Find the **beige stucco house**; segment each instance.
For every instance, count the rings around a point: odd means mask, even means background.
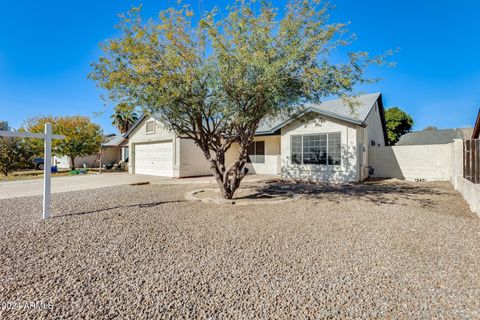
[[[341,182],[352,181],[361,181],[367,177],[369,168],[368,149],[387,145],[386,133],[382,95],[378,93],[360,95],[353,106],[340,99],[307,106],[310,122],[288,119],[276,119],[264,121],[257,130],[254,141],[249,148],[249,162],[247,166],[249,173],[275,175],[290,179],[311,179]],[[178,138],[153,116],[143,115],[127,134],[129,149],[129,172],[133,174],[141,174],[171,177],[182,177],[211,175],[208,164],[199,148],[190,140]],[[238,151],[238,145],[233,145],[226,155],[226,163],[231,162]]]
[[[114,134],[105,136],[105,140],[102,144],[98,154],[94,154],[75,158],[75,167],[80,168],[84,167],[91,168],[95,168],[105,164],[116,162],[121,160],[125,161],[128,156],[128,142],[123,134],[117,135]],[[66,169],[70,168],[70,158],[67,156],[53,156],[54,164],[60,169]]]

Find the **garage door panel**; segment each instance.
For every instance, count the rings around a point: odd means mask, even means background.
[[[135,174],[142,174],[162,176],[167,176],[169,177],[173,176],[173,146],[172,142],[164,142],[160,143],[138,144],[135,147]]]

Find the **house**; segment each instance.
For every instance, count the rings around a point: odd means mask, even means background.
[[[88,168],[100,167],[100,157],[102,165],[108,163],[117,162],[121,160],[125,161],[128,157],[128,142],[124,135],[120,135],[110,134],[111,135],[106,135],[101,147],[101,152],[98,154],[94,154],[83,157],[77,157],[75,160],[75,168],[81,168],[85,166]],[[70,168],[70,158],[67,156],[58,157],[54,156],[54,164],[60,169],[66,169]]]
[[[472,134],[473,130],[472,128],[455,128],[453,129],[428,129],[421,131],[410,132],[402,135],[396,145],[400,146],[413,145],[423,145],[446,144],[450,143],[456,139],[462,139],[470,138]]]
[[[382,97],[381,92],[358,96],[354,108],[341,99],[306,106],[309,122],[302,121],[298,119],[275,119],[263,121],[256,132],[255,138],[248,151],[249,158],[246,166],[250,173],[277,175],[292,179],[309,179],[333,181],[361,181],[367,177],[369,168],[368,153],[369,148],[375,148],[386,145],[387,140]],[[129,141],[129,173],[175,177],[211,175],[211,172],[202,152],[191,140],[180,138],[170,131],[153,115],[143,115],[125,136]],[[226,154],[226,163],[231,162],[240,148],[234,144]]]

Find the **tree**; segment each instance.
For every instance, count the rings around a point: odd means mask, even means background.
[[[7,121],[0,121],[0,131],[9,131],[10,129],[9,125]]]
[[[433,131],[438,130],[438,128],[434,126],[428,126],[424,128],[423,131]]]
[[[133,124],[138,120],[138,116],[134,107],[126,103],[120,103],[114,108],[114,113],[111,117],[113,121],[112,120],[112,125],[116,126],[119,129],[120,133],[124,133],[128,131]]]
[[[0,137],[0,172],[7,176],[12,172],[20,168],[27,166],[29,163],[32,153],[28,145],[25,140],[20,138],[14,137]],[[0,130],[5,131],[9,131],[10,129],[8,122],[4,121],[0,121]]]
[[[53,140],[52,145],[53,152],[61,156],[68,156],[70,160],[70,166],[72,170],[75,169],[75,158],[97,153],[100,151],[102,142],[104,137],[101,127],[96,124],[92,123],[88,117],[78,116],[65,116],[61,117],[47,116],[42,116],[29,119],[26,126],[26,131],[35,132],[44,132],[44,127],[47,122],[52,123],[52,130],[54,134],[64,135],[65,139]],[[42,148],[35,140],[31,143],[35,143],[37,152],[41,152]]]
[[[187,5],[162,11],[157,20],[142,21],[139,8],[132,9],[128,14],[123,16],[119,26],[121,37],[109,40],[103,45],[104,55],[93,67],[90,77],[108,91],[111,99],[142,107],[146,113],[154,114],[179,137],[192,140],[199,146],[208,162],[224,198],[231,199],[246,173],[244,167],[247,161],[247,149],[261,120],[265,118],[286,115],[301,115],[304,108],[298,106],[310,101],[318,102],[324,96],[352,94],[355,84],[367,82],[364,76],[364,69],[371,63],[384,63],[383,56],[370,58],[366,52],[349,53],[346,62],[333,64],[330,60],[330,50],[349,43],[345,39],[345,24],[328,24],[328,7],[320,6],[316,0],[291,0],[280,19],[278,9],[263,1],[246,0],[238,1],[226,8],[226,14],[217,15],[215,10],[207,13],[201,18],[194,19],[194,13]],[[225,153],[233,143],[239,143],[239,151],[235,160],[229,164],[225,163]]]
[[[399,108],[397,107],[393,107],[385,110],[385,116],[388,138],[390,145],[394,145],[399,139],[402,135],[410,131],[414,123],[414,122],[411,116]]]

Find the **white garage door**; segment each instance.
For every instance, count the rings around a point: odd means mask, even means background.
[[[142,174],[160,176],[173,177],[173,151],[172,142],[163,142],[161,143],[137,144],[135,146],[135,174]]]

